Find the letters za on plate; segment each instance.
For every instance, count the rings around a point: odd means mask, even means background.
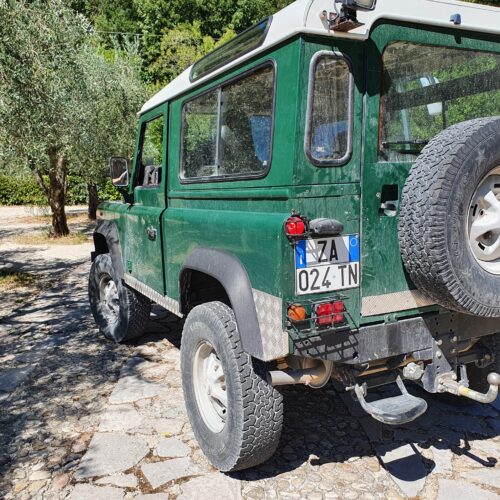
[[[337,237],[301,240],[296,245],[296,294],[299,295],[332,291],[350,288],[358,287],[360,275],[359,264],[359,239],[357,234]]]

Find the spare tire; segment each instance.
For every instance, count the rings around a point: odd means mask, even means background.
[[[451,126],[439,134],[428,143],[412,167],[403,189],[399,221],[399,236],[402,259],[406,270],[415,286],[439,304],[450,309],[486,317],[500,317],[500,116],[470,120]]]

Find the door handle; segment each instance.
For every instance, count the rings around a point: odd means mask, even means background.
[[[155,241],[157,236],[157,232],[155,228],[151,227],[150,227],[146,230],[148,237],[148,239],[151,241]]]

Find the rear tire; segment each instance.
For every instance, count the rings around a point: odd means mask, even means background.
[[[443,131],[430,141],[411,169],[403,191],[399,221],[399,233],[401,253],[404,265],[415,286],[445,308],[485,317],[500,317],[500,117],[476,119],[454,125]]]
[[[222,302],[211,302],[194,307],[186,319],[181,342],[181,370],[185,404],[193,432],[203,452],[214,466],[224,472],[240,470],[255,466],[265,461],[273,455],[279,443],[283,421],[283,397],[266,379],[268,365],[253,358],[242,350],[240,337],[233,310]]]
[[[109,254],[101,254],[96,256],[90,271],[88,288],[91,310],[99,330],[105,337],[118,343],[137,338],[143,334],[149,318],[151,309],[151,302],[141,294],[123,285],[122,280],[117,277]]]

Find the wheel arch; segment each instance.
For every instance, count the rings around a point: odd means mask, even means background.
[[[187,314],[190,308],[189,303],[192,291],[190,288],[193,282],[193,276],[205,275],[210,277],[223,288],[229,302],[229,306],[233,309],[241,338],[243,350],[252,356],[261,359],[266,357],[264,351],[260,326],[252,288],[248,275],[243,265],[238,258],[231,254],[221,250],[203,247],[197,247],[189,256],[182,267],[179,278],[180,299],[180,309],[183,314]]]
[[[116,223],[112,221],[99,221],[97,226],[93,234],[94,246],[95,250],[90,254],[93,262],[96,256],[105,253],[109,253],[116,273],[118,278],[123,278],[124,274],[124,268],[120,244],[118,229]]]

